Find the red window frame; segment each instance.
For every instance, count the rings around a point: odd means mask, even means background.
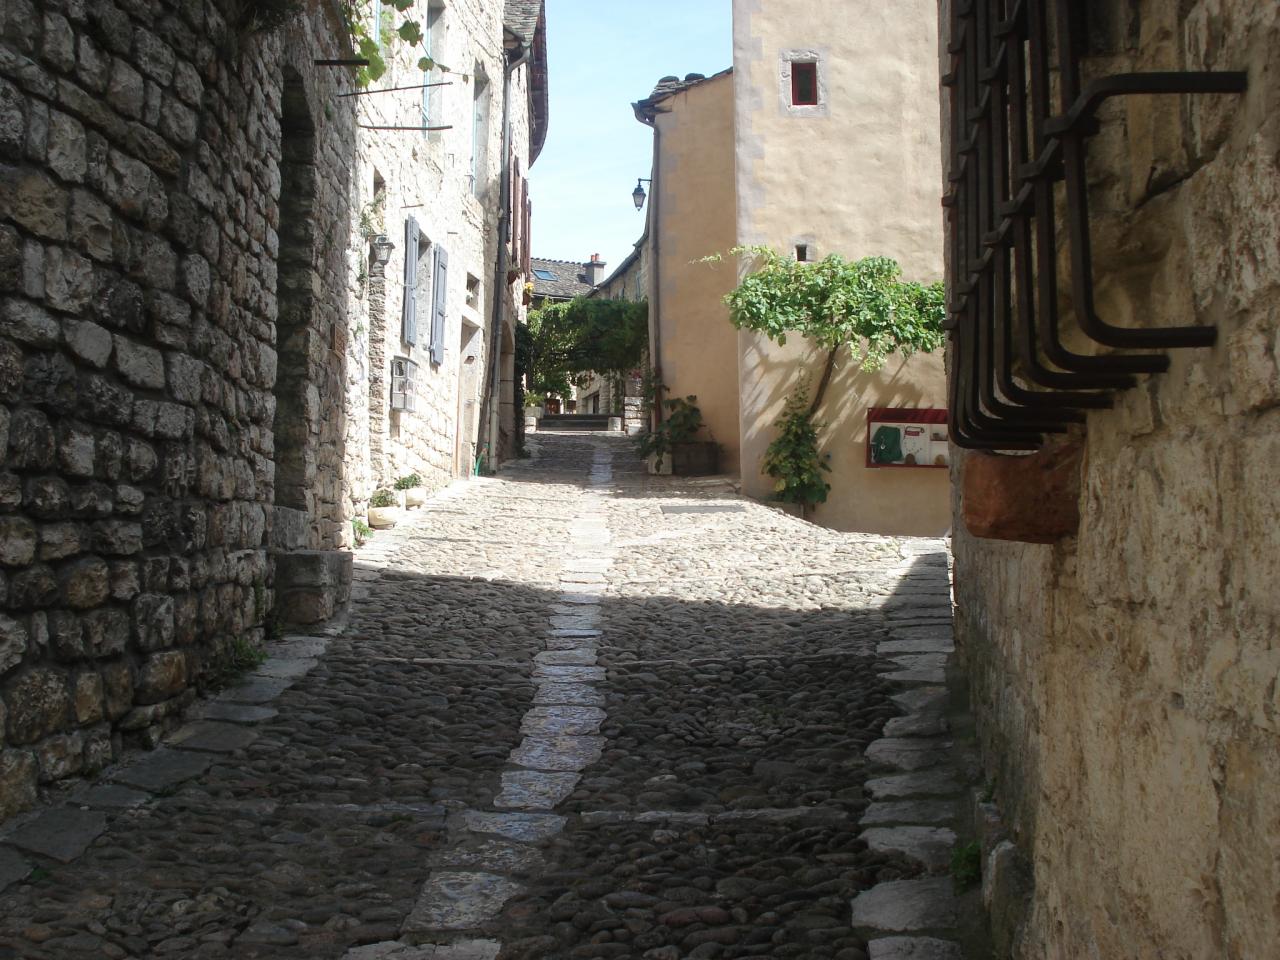
[[[799,106],[812,106],[819,104],[817,68],[817,63],[812,61],[793,61],[791,65],[791,95],[792,105]]]

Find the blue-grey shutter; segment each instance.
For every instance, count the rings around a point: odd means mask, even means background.
[[[402,340],[411,345],[416,344],[417,268],[419,252],[419,232],[417,223],[413,217],[409,217],[405,224],[405,257],[402,332]]]
[[[438,365],[443,362],[445,346],[447,274],[448,255],[443,246],[435,245],[434,253],[433,302],[430,345],[430,357],[432,362]]]

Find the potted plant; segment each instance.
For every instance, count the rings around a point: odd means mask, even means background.
[[[368,521],[370,526],[375,529],[388,529],[394,527],[400,518],[401,511],[395,491],[384,488],[380,488],[374,492],[370,499],[370,504],[368,512]]]
[[[403,492],[404,506],[408,508],[416,508],[425,503],[427,496],[419,474],[413,473],[397,479],[394,485],[395,489]]]

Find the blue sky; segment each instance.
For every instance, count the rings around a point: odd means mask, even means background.
[[[651,130],[635,119],[630,104],[650,94],[660,76],[718,72],[732,63],[731,0],[546,0],[550,88],[550,123],[546,147],[530,173],[533,218],[532,231],[534,257],[583,261],[597,251],[609,264],[609,272],[628,255],[643,229],[643,214],[636,212],[631,196],[637,177],[649,177],[652,151]]]

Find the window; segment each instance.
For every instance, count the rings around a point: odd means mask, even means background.
[[[391,379],[390,406],[392,410],[411,412],[416,410],[415,390],[416,386],[417,366],[411,359],[402,356],[393,358],[391,362]]]
[[[539,279],[546,281],[555,281],[559,279],[557,275],[550,271],[545,269],[534,269],[533,274]]]
[[[425,85],[422,92],[422,127],[440,126],[440,118],[442,114],[440,88],[432,85],[442,82],[443,74],[440,69],[434,67],[422,73],[422,81]],[[423,35],[422,48],[423,55],[434,60],[443,46],[442,39],[442,21],[443,7],[434,4],[428,5],[426,28]],[[423,130],[424,136],[431,137],[439,133]]]
[[[817,62],[791,61],[791,99],[792,105],[801,106],[813,106],[819,103],[818,89]]]
[[[466,302],[467,306],[473,309],[479,309],[480,293],[480,279],[468,273],[466,280]]]
[[[383,52],[383,27],[384,17],[383,0],[373,0],[372,7],[372,23],[373,39],[380,56]]]
[[[797,244],[795,247],[795,258],[797,262],[807,262],[809,259],[809,248],[807,244]]]

